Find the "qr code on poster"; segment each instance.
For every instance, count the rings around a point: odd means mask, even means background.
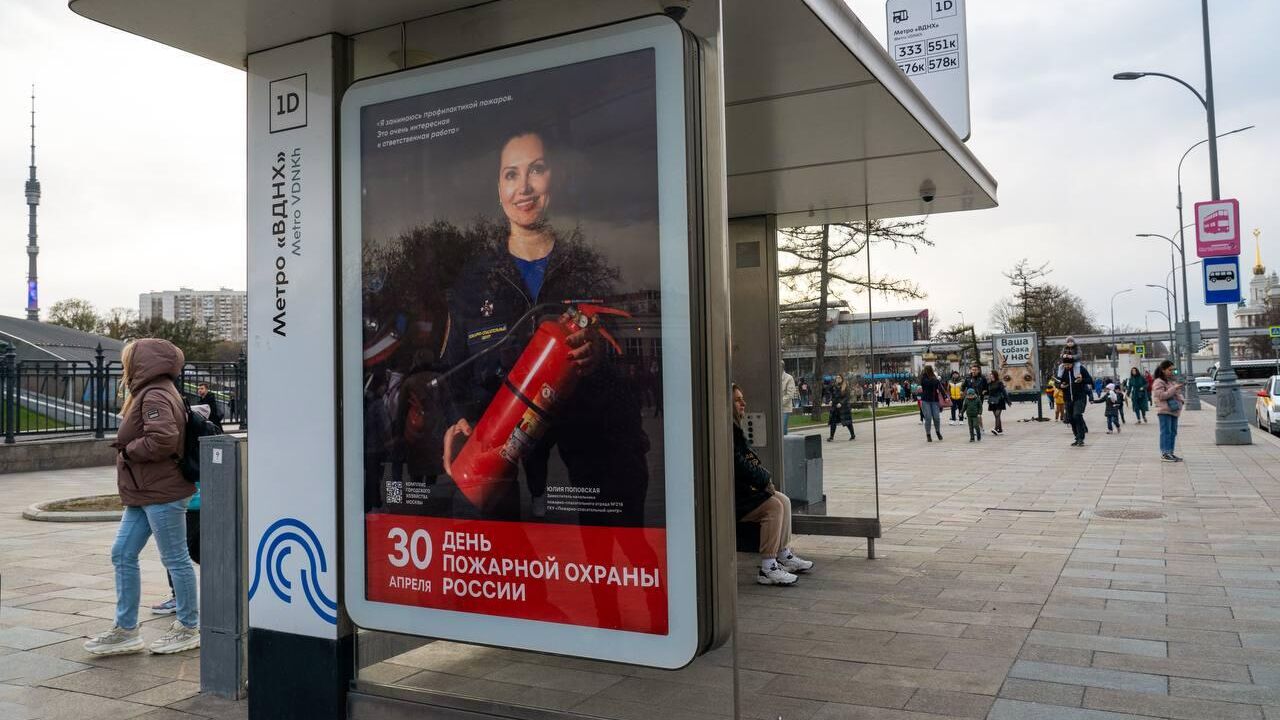
[[[385,502],[398,504],[403,502],[403,481],[386,481]]]

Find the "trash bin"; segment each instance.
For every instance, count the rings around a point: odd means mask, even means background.
[[[780,489],[797,505],[815,505],[824,501],[822,467],[822,436],[818,434],[801,435],[797,434],[790,434],[784,437],[783,482]]]

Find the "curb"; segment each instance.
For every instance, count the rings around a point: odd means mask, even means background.
[[[50,511],[43,508],[46,503],[37,503],[29,506],[22,512],[22,517],[27,520],[47,522],[118,522],[122,516],[122,511],[98,511],[86,512]]]

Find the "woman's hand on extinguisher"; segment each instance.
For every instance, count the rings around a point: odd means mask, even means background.
[[[581,374],[587,375],[593,372],[604,358],[605,352],[605,345],[592,326],[571,334],[565,340],[571,349],[568,355]]]
[[[451,462],[461,450],[467,439],[474,429],[464,417],[447,429],[444,436],[443,445],[443,465],[445,473],[451,476]]]

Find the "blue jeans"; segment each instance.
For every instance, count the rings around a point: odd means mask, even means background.
[[[785,411],[782,415],[782,422],[781,426],[782,430],[782,434],[785,435],[788,433],[789,419],[791,413]]]
[[[921,407],[927,438],[930,434],[931,430],[941,438],[940,419],[940,406],[938,402],[930,402],[926,401],[921,403]]]
[[[1158,414],[1158,418],[1160,435],[1160,450],[1162,455],[1167,454],[1172,454],[1174,450],[1176,440],[1178,425],[1178,417],[1173,415],[1165,414]]]
[[[125,508],[111,554],[115,575],[117,602],[115,625],[129,630],[137,627],[141,591],[140,584],[139,554],[154,533],[161,559],[172,580],[177,608],[177,618],[185,627],[194,628],[199,624],[196,578],[186,543],[186,509],[189,499],[185,498],[174,502]]]

